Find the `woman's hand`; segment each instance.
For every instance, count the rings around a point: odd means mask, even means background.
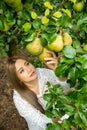
[[[45,64],[47,67],[53,70],[55,70],[58,64],[58,59],[54,52],[52,51],[48,51],[48,53],[49,53],[53,56],[49,58],[44,58]]]

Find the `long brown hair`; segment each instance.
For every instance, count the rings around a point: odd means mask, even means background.
[[[32,105],[37,109],[41,111],[43,114],[45,112],[43,108],[39,102],[38,103],[38,99],[36,95],[33,91],[28,88],[27,87],[24,83],[19,80],[16,73],[15,63],[17,59],[22,59],[27,60],[25,58],[16,56],[14,57],[12,57],[8,58],[7,65],[6,66],[7,70],[7,74],[10,82],[11,84],[15,89],[16,90],[17,90],[20,95]]]

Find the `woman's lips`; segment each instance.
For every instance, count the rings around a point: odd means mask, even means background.
[[[35,71],[33,71],[30,76],[30,77],[34,75],[35,75]]]

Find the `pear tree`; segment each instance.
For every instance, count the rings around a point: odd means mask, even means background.
[[[36,57],[40,60],[39,65],[40,63],[44,64],[43,57],[52,57],[47,52],[47,50],[53,50],[58,57],[58,65],[54,72],[60,78],[66,78],[68,83],[70,84],[70,90],[65,93],[60,86],[56,84],[52,87],[51,83],[47,83],[48,91],[44,94],[44,98],[47,102],[46,107],[46,115],[50,118],[57,118],[58,122],[47,124],[46,130],[87,130],[87,100],[86,102],[87,96],[87,1],[85,0],[29,0],[2,0],[0,3],[0,56],[6,55],[10,57],[16,54],[19,49],[23,48],[28,51],[28,53]],[[66,118],[62,117],[66,114]],[[38,64],[37,60],[35,64]]]

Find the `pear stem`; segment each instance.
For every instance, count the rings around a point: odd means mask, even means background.
[[[40,29],[37,33],[37,36],[38,38],[41,32]]]

